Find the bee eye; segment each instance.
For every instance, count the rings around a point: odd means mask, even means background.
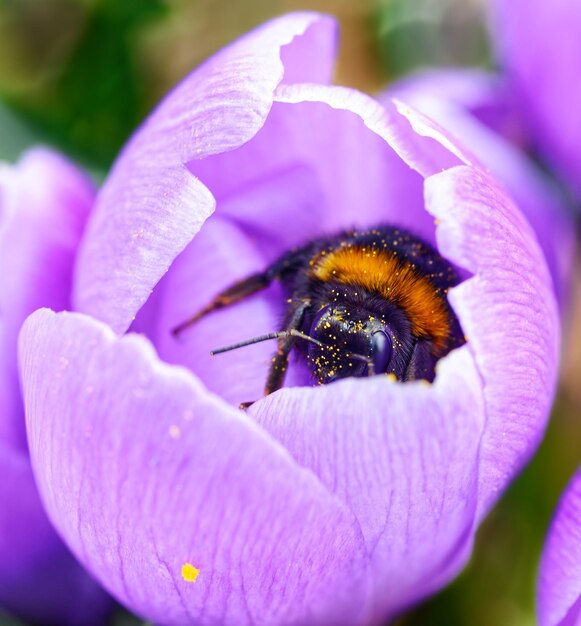
[[[386,371],[392,356],[393,349],[390,337],[384,331],[377,331],[373,333],[371,343],[373,364],[376,373],[382,373]]]

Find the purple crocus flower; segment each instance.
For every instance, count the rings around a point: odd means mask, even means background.
[[[581,118],[578,107],[581,96],[579,61],[581,57],[581,4],[576,0],[558,0],[551,2],[540,0],[491,0],[491,32],[501,64],[507,73],[512,91],[532,145],[538,149],[580,196],[581,190]]]
[[[30,151],[16,166],[0,165],[0,274],[2,278],[0,290],[0,421],[0,607],[35,623],[58,624],[102,624],[110,603],[105,595],[81,568],[54,531],[43,509],[34,480],[27,450],[23,409],[17,370],[17,338],[23,319],[40,306],[49,306],[57,310],[69,307],[74,256],[94,197],[94,189],[83,174],[57,155],[45,150]]]
[[[581,468],[574,477],[564,494],[558,507],[548,535],[541,562],[538,593],[538,613],[540,626],[579,626],[581,620]]]
[[[559,338],[558,312],[550,272],[531,226],[506,192],[474,158],[435,123],[398,101],[383,105],[353,90],[330,86],[336,37],[332,19],[303,13],[284,16],[247,35],[209,60],[167,97],[127,145],[99,194],[75,264],[74,313],[37,312],[28,319],[21,334],[20,357],[30,447],[36,476],[49,516],[78,558],[114,596],[138,614],[164,624],[240,625],[369,624],[392,615],[448,582],[467,561],[477,526],[512,477],[529,458],[542,436],[554,391]],[[386,223],[408,228],[432,244],[456,266],[465,280],[448,294],[468,341],[439,361],[435,381],[399,383],[387,377],[349,378],[319,387],[307,386],[307,367],[292,361],[284,389],[260,398],[273,348],[265,343],[212,358],[211,348],[277,329],[284,304],[277,286],[203,319],[176,340],[170,331],[233,281],[261,269],[296,244],[355,225],[364,228]],[[246,413],[237,408],[239,401],[259,399]]]

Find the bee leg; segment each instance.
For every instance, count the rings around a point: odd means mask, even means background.
[[[286,333],[278,342],[277,354],[273,357],[265,387],[265,395],[268,395],[282,387],[288,366],[289,355],[298,336],[304,336],[301,332],[297,332],[301,325],[303,320],[305,311],[310,307],[310,301],[301,301],[292,314],[284,332]],[[239,408],[246,411],[255,401],[241,402]]]
[[[172,334],[176,336],[195,323],[210,312],[226,307],[238,302],[255,293],[264,289],[269,286],[276,276],[273,265],[263,272],[256,273],[246,278],[236,282],[215,296],[211,302],[191,317],[172,329]]]
[[[172,329],[172,333],[175,337],[209,313],[236,303],[257,292],[266,288],[276,279],[282,279],[286,276],[291,276],[297,272],[304,263],[304,259],[308,246],[289,252],[278,259],[263,271],[251,275],[234,283],[214,297],[212,301],[194,315]]]
[[[272,360],[265,387],[265,395],[268,395],[282,387],[288,366],[289,355],[297,339],[297,335],[290,333],[278,341],[278,350]],[[302,300],[292,312],[289,320],[286,326],[286,331],[297,331],[301,326],[306,311],[311,305],[310,301]]]

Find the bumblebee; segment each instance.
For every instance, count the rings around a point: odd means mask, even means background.
[[[177,335],[206,315],[236,303],[266,288],[276,279],[282,284],[288,303],[281,330],[215,350],[212,355],[271,339],[278,339],[278,349],[272,360],[265,385],[265,396],[282,387],[291,351],[296,348],[308,363],[317,383],[326,384],[341,378],[387,374],[401,381],[423,379],[432,382],[436,361],[465,341],[458,320],[447,301],[447,291],[460,282],[457,272],[433,247],[404,229],[384,225],[365,231],[347,231],[313,240],[284,254],[263,271],[237,282],[220,292],[205,308],[172,330]]]

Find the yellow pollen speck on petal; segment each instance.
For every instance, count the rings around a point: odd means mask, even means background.
[[[172,425],[169,429],[169,433],[171,437],[175,439],[180,437],[181,433],[180,427],[176,425]]]
[[[181,571],[183,579],[187,582],[196,582],[197,579],[200,573],[200,569],[197,568],[190,563],[185,563],[182,567]]]
[[[393,373],[387,373],[386,376],[389,382],[395,382],[397,379],[396,375]]]

